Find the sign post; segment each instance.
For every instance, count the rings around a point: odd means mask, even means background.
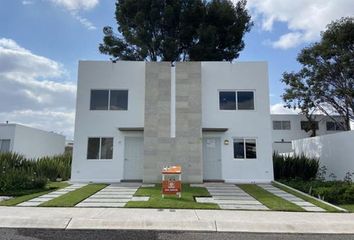
[[[164,198],[165,195],[175,195],[181,198],[181,192],[182,188],[181,175],[182,173],[181,166],[172,166],[170,167],[164,167],[162,171],[162,197]]]

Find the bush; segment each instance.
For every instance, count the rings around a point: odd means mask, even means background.
[[[66,180],[70,179],[72,158],[70,154],[62,154],[64,155],[60,155],[51,157],[44,157],[37,160],[36,164],[36,168],[37,172],[40,176],[44,176],[50,180],[55,182],[58,177],[62,180]]]
[[[58,177],[63,180],[67,180],[70,178],[71,166],[71,155],[66,154],[52,157],[46,157],[38,159],[37,161],[28,159],[21,155],[16,153],[0,153],[0,193],[2,193],[25,190],[43,188],[46,184],[48,180],[55,181]]]
[[[342,181],[322,181],[318,180],[306,181],[293,179],[291,180],[281,180],[281,182],[285,184],[301,191],[322,199],[331,203],[336,204],[354,204],[354,184],[348,184],[348,182]]]
[[[276,153],[273,154],[273,159],[274,175],[275,179],[299,179],[306,180],[315,179],[317,173],[319,168],[319,160],[315,158],[309,158],[304,155],[297,155],[289,156],[291,155],[282,156]]]

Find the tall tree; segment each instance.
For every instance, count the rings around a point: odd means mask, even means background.
[[[288,107],[296,107],[309,112],[313,109],[317,109],[321,112],[329,116],[338,115],[344,119],[344,123],[342,127],[346,130],[350,130],[350,121],[354,119],[354,18],[348,17],[335,21],[328,25],[326,31],[321,33],[321,41],[303,49],[297,57],[298,62],[302,65],[302,69],[296,73],[284,73],[281,81],[287,85],[283,99]],[[342,126],[342,121],[335,118],[331,118],[336,121]]]
[[[189,60],[194,61],[231,61],[239,56],[239,52],[243,49],[245,45],[243,39],[244,34],[250,31],[252,25],[251,18],[246,8],[246,0],[241,0],[234,5],[230,0],[213,0],[209,1],[195,0],[117,0],[115,14],[118,26],[118,34],[114,34],[111,27],[105,27],[104,30],[105,35],[99,49],[101,53],[110,55],[113,59],[130,60],[167,61],[185,61]]]

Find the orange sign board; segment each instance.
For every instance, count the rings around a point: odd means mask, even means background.
[[[162,174],[181,174],[181,166],[170,166],[172,167],[165,168],[162,170]]]
[[[169,180],[165,180],[163,181],[162,182],[162,194],[176,194],[181,192],[181,181]]]

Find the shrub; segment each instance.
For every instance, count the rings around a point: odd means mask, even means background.
[[[71,155],[67,154],[60,155],[52,157],[47,157],[41,158],[36,161],[31,159],[27,159],[22,155],[15,153],[0,153],[0,193],[4,193],[19,190],[17,191],[30,189],[43,188],[46,184],[48,180],[55,181],[58,177],[63,180],[67,180],[70,178],[71,166]]]
[[[273,159],[274,175],[275,179],[299,179],[306,180],[315,179],[317,173],[319,168],[319,160],[315,158],[310,158],[303,155],[297,155],[289,156],[291,155],[282,156],[276,153],[273,154]]]

